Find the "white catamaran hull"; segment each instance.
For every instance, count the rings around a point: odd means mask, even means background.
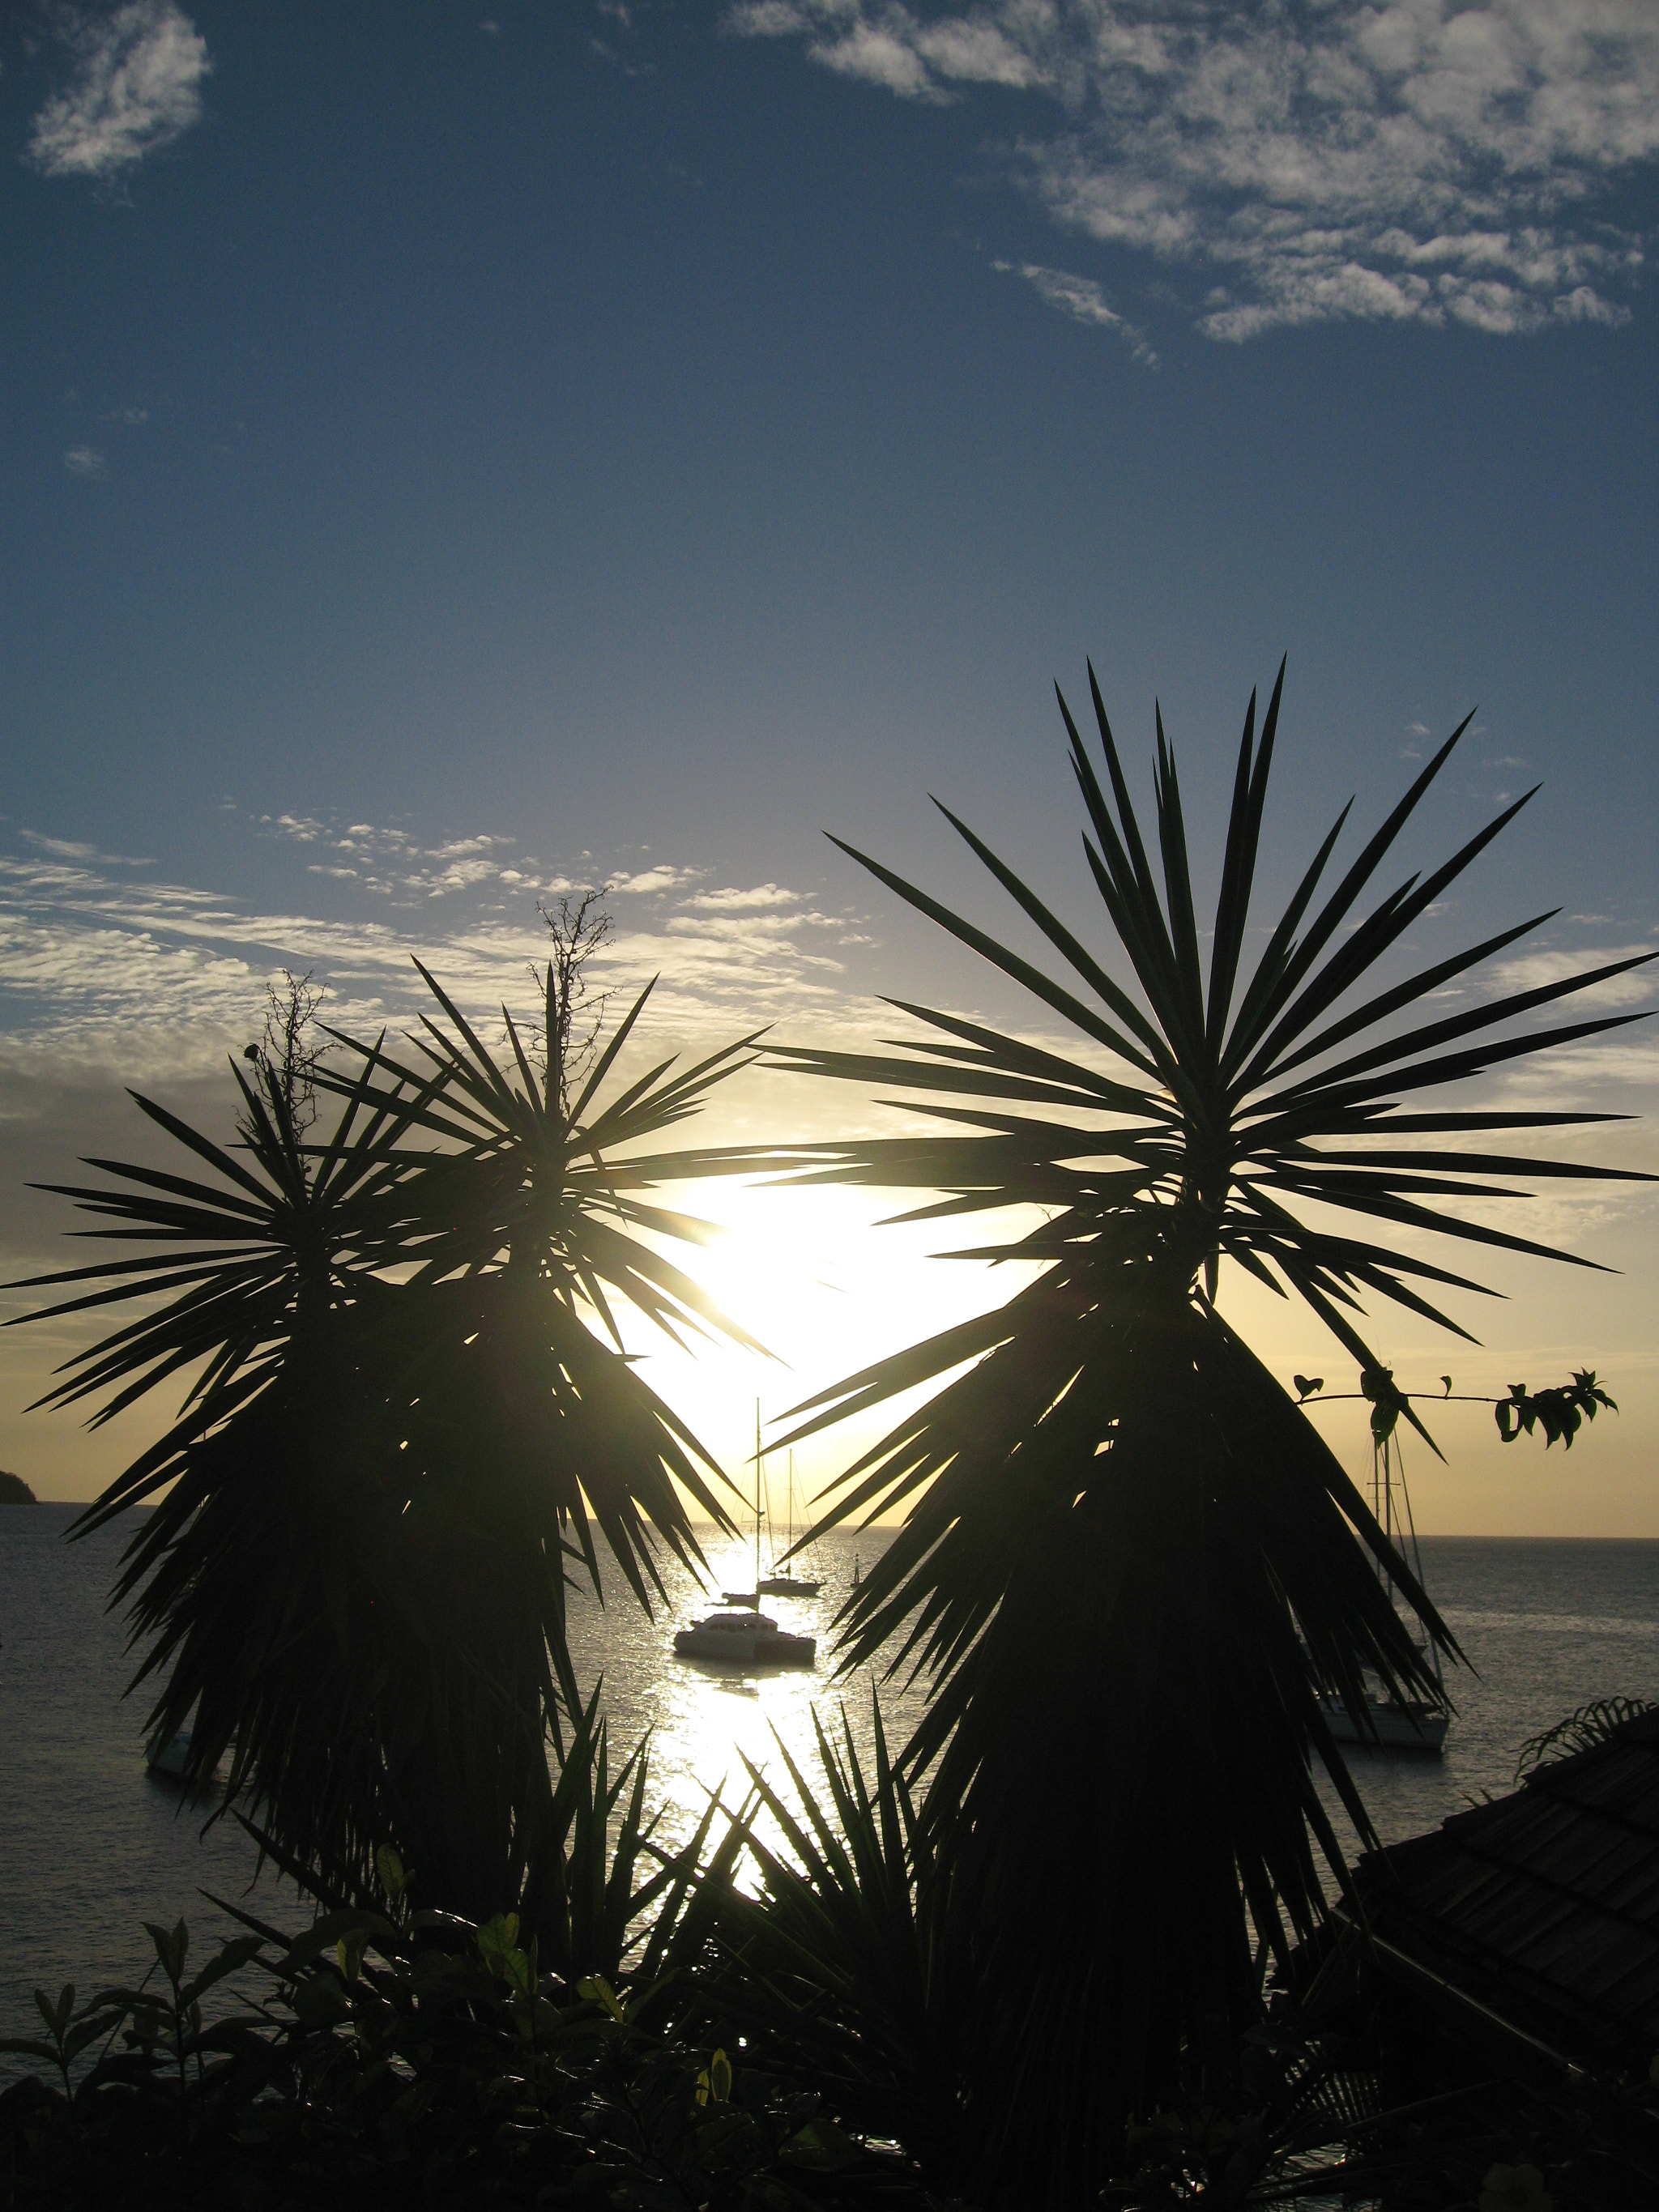
[[[781,1631],[767,1616],[751,1612],[741,1614],[716,1614],[675,1634],[674,1650],[682,1657],[738,1663],[750,1668],[772,1666],[811,1666],[815,1663],[816,1638]]]

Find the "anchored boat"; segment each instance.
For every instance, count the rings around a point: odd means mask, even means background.
[[[748,1667],[775,1666],[811,1666],[815,1663],[816,1638],[781,1630],[770,1617],[751,1606],[714,1613],[674,1635],[674,1650],[683,1657],[737,1662]]]
[[[1442,1752],[1450,1721],[1443,1705],[1430,1698],[1401,1698],[1368,1675],[1362,1725],[1337,1696],[1328,1693],[1320,1698],[1321,1711],[1337,1743],[1374,1752],[1401,1752],[1437,1756]],[[1391,1434],[1373,1441],[1373,1514],[1391,1541],[1408,1541],[1419,1588],[1424,1587],[1420,1554],[1396,1437]],[[1431,1665],[1437,1686],[1443,1680],[1438,1648],[1419,1631],[1419,1647]],[[1378,1566],[1392,1603],[1395,1589]]]
[[[813,1596],[820,1594],[822,1581],[796,1575],[787,1560],[795,1547],[795,1495],[792,1450],[788,1456],[787,1492],[788,1496],[788,1537],[785,1557],[786,1564],[780,1569],[775,1554],[772,1574],[757,1581],[757,1592],[763,1595]],[[809,1523],[808,1538],[811,1535]]]
[[[674,1650],[682,1657],[734,1662],[748,1667],[814,1665],[816,1638],[784,1631],[758,1607],[761,1594],[779,1587],[802,1595],[817,1594],[819,1583],[761,1577],[763,1462],[761,1447],[759,1402],[756,1402],[756,1585],[753,1592],[723,1592],[725,1601],[733,1610],[714,1613],[674,1635]]]

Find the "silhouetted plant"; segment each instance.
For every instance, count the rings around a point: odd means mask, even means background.
[[[1355,905],[1468,724],[1439,749],[1322,904],[1313,901],[1349,810],[1328,833],[1246,981],[1240,975],[1284,670],[1256,743],[1253,695],[1240,749],[1206,982],[1175,762],[1158,718],[1156,787],[1161,896],[1091,669],[1109,801],[1062,696],[1091,868],[1130,988],[963,822],[940,810],[1073,974],[1068,987],[875,860],[842,847],[887,886],[1015,981],[1079,1034],[1075,1056],[899,1000],[933,1034],[882,1053],[780,1049],[781,1066],[907,1091],[944,1126],[939,1133],[847,1145],[816,1180],[940,1193],[903,1218],[940,1219],[1020,1206],[1039,1224],[957,1255],[1040,1263],[1042,1273],[999,1309],[884,1358],[806,1401],[787,1443],[964,1367],[851,1467],[820,1526],[906,1505],[902,1529],[845,1608],[844,1661],[914,1660],[931,1674],[931,1705],[903,1759],[927,1784],[919,1817],[933,1854],[949,1865],[975,1960],[964,2049],[990,2185],[1019,2205],[1080,2203],[1124,2154],[1124,2118],[1203,2080],[1211,2049],[1222,2094],[1234,2030],[1258,2005],[1252,1929],[1279,1955],[1325,1911],[1314,1844],[1340,1881],[1344,1863],[1306,1759],[1316,1747],[1362,1838],[1371,1828],[1320,1711],[1322,1692],[1359,1711],[1366,1669],[1399,1694],[1435,1698],[1436,1679],[1371,1567],[1379,1561],[1444,1651],[1456,1645],[1332,1453],[1214,1305],[1222,1256],[1269,1289],[1297,1292],[1378,1385],[1387,1372],[1358,1332],[1367,1292],[1468,1336],[1431,1295],[1477,1284],[1373,1235],[1373,1224],[1526,1254],[1546,1248],[1450,1212],[1448,1201],[1505,1196],[1519,1178],[1617,1172],[1481,1148],[1481,1136],[1606,1116],[1401,1105],[1500,1064],[1620,1027],[1632,1014],[1496,1036],[1503,1024],[1638,965],[1643,955],[1425,1021],[1411,1011],[1549,918],[1540,915],[1385,987],[1370,974],[1527,802],[1517,799],[1438,869],[1409,878],[1354,925]],[[1406,1401],[1383,1409],[1428,1434]]]
[[[131,1600],[143,1680],[161,1682],[149,1727],[167,1738],[195,1716],[186,1773],[199,1782],[229,1753],[228,1797],[247,1790],[252,1817],[284,1863],[342,1896],[364,1893],[378,1844],[398,1844],[422,1899],[480,1918],[510,1900],[550,1938],[562,1911],[548,1737],[582,1723],[574,1687],[561,1699],[567,1565],[600,1583],[595,1523],[640,1603],[661,1589],[653,1545],[698,1561],[690,1511],[725,1522],[715,1461],[625,1357],[612,1299],[676,1336],[712,1328],[750,1343],[653,1240],[705,1238],[705,1226],[651,1202],[656,1182],[750,1164],[748,1154],[647,1152],[750,1056],[745,1039],[680,1073],[669,1060],[605,1092],[649,994],[642,992],[567,1105],[560,1021],[551,1018],[554,1058],[538,1079],[510,1017],[506,1072],[424,968],[436,1006],[406,1060],[331,1031],[348,1072],[307,1065],[340,1114],[325,1140],[305,1139],[289,1053],[259,1048],[235,1073],[241,1142],[227,1150],[143,1097],[140,1109],[192,1156],[188,1173],[93,1161],[109,1180],[66,1190],[104,1235],[150,1251],[34,1279],[71,1293],[46,1310],[60,1316],[133,1301],[137,1316],[70,1361],[44,1404],[95,1403],[95,1426],[175,1377],[189,1381],[181,1413],[76,1523],[82,1534],[143,1501],[158,1501],[129,1545],[116,1596]]]
[[[1617,1696],[1590,1701],[1523,1742],[1517,1755],[1514,1778],[1519,1784],[1553,1758],[1586,1750],[1609,1740],[1623,1724],[1654,1709],[1650,1701],[1638,1698]]]
[[[866,1778],[844,1711],[839,1746],[813,1716],[824,1792],[817,1793],[780,1736],[777,1746],[794,1789],[794,1804],[745,1757],[754,1797],[734,1825],[761,1872],[761,1894],[752,1898],[736,1887],[710,1907],[720,1955],[700,1982],[701,2017],[727,2040],[738,2034],[757,2062],[818,2088],[843,2125],[860,2134],[902,2142],[936,2190],[967,2192],[973,2179],[963,2106],[964,2086],[958,2042],[972,1966],[970,1932],[952,1912],[951,1880],[918,1825],[905,1779],[889,1753],[878,1704],[872,1699],[874,1773]],[[763,1808],[777,1825],[786,1848],[775,1851],[754,1832],[753,1814]]]
[[[1548,1388],[1535,1394],[1528,1393],[1523,1384],[1510,1384],[1509,1399],[1497,1403],[1496,1419],[1501,1437],[1507,1443],[1522,1431],[1530,1437],[1536,1425],[1543,1430],[1547,1448],[1559,1437],[1568,1449],[1583,1421],[1594,1421],[1599,1407],[1617,1412],[1616,1402],[1597,1385],[1594,1370],[1579,1370],[1569,1384]]]
[[[280,2203],[348,2206],[409,2202],[749,2212],[892,2205],[896,2212],[924,2212],[933,2204],[910,2160],[852,2140],[811,2083],[737,2052],[688,2040],[653,2011],[693,1887],[684,1883],[657,1911],[642,1962],[617,1980],[595,1973],[572,1989],[549,1972],[513,1911],[479,1923],[431,1911],[410,1914],[399,1888],[375,1906],[328,1912],[295,1935],[226,1905],[244,1928],[186,1982],[187,1927],[150,1930],[168,1990],[114,1989],[75,2014],[72,1988],[48,2013],[51,2044],[12,2040],[0,2049],[63,2066],[64,2091],[27,2079],[0,2094],[0,2169],[8,2207],[158,2207]],[[204,2020],[201,1999],[222,1983],[231,2006]],[[78,2081],[70,2069],[94,2041],[101,2046]]]

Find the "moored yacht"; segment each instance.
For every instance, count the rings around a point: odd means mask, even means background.
[[[757,1580],[757,1595],[768,1595],[815,1596],[822,1589],[822,1580],[797,1575],[791,1565],[778,1565],[775,1553],[772,1574]],[[789,1523],[785,1560],[788,1561],[795,1548],[794,1518],[795,1494],[792,1450],[788,1457],[788,1494]],[[807,1536],[803,1541],[811,1540],[810,1522]]]
[[[1382,1694],[1375,1685],[1367,1684],[1364,1709],[1370,1727],[1361,1729],[1339,1698],[1328,1694],[1320,1698],[1321,1710],[1332,1736],[1339,1744],[1373,1751],[1401,1751],[1438,1754],[1443,1748],[1449,1724],[1446,1711],[1426,1699],[1403,1700]]]
[[[815,1663],[816,1638],[784,1631],[759,1608],[762,1591],[769,1586],[761,1577],[762,1480],[759,1401],[756,1402],[756,1587],[752,1592],[724,1591],[723,1595],[730,1611],[714,1613],[674,1636],[674,1649],[678,1656],[738,1662],[745,1666],[811,1666]],[[791,1585],[803,1595],[817,1591],[818,1583]]]
[[[187,1727],[179,1730],[169,1739],[156,1738],[147,1748],[146,1764],[149,1771],[169,1779],[182,1780],[191,1741],[191,1730]]]
[[[1444,1703],[1431,1698],[1401,1698],[1389,1692],[1377,1679],[1368,1675],[1358,1717],[1334,1693],[1324,1693],[1319,1700],[1322,1715],[1333,1739],[1339,1744],[1374,1752],[1401,1752],[1439,1755],[1449,1727],[1449,1713]],[[1422,1564],[1396,1437],[1386,1436],[1373,1442],[1372,1514],[1391,1542],[1408,1543],[1419,1589],[1423,1587]],[[1419,1632],[1416,1638],[1419,1651],[1431,1667],[1437,1685],[1443,1680],[1438,1648]],[[1393,1603],[1393,1583],[1378,1570]]]

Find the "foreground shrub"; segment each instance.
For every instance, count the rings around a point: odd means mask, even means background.
[[[660,2021],[662,1985],[617,1988],[600,1977],[568,1990],[521,1945],[516,1915],[478,1925],[426,1911],[400,1924],[383,1912],[330,1912],[295,1937],[226,1906],[247,1928],[191,1975],[188,1927],[151,1928],[158,1968],[140,1988],[104,1990],[76,2009],[72,1987],[56,2002],[40,1996],[48,2039],[4,2045],[59,2073],[59,2087],[34,2075],[0,2094],[0,2203],[9,2212],[49,2207],[271,2208],[380,2204],[612,2206],[655,2212],[845,2212],[866,2204],[921,2212],[933,2203],[903,2155],[858,2143],[841,2130],[812,2087],[734,2052],[691,2044]],[[203,2015],[209,1992],[258,1972],[264,1990],[210,2021]]]

